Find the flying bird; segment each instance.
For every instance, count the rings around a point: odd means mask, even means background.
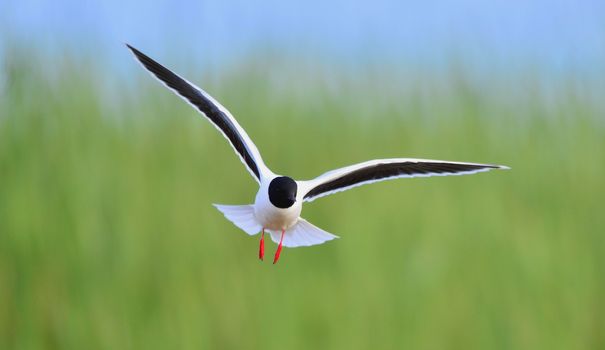
[[[380,159],[363,162],[327,172],[311,180],[303,181],[272,172],[263,161],[259,151],[248,135],[228,110],[203,90],[165,67],[133,47],[126,44],[143,67],[147,70],[164,85],[182,98],[211,122],[229,142],[244,165],[260,186],[253,205],[214,205],[230,221],[249,235],[261,234],[259,248],[259,259],[264,260],[265,232],[269,233],[271,238],[278,246],[273,259],[274,264],[278,261],[283,247],[294,247],[318,245],[338,237],[319,228],[300,217],[303,203],[312,201],[318,198],[363,185],[391,179],[436,176],[472,174],[497,169],[509,169],[505,166],[496,165],[407,158]]]

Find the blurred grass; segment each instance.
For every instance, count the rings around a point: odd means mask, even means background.
[[[342,238],[321,246],[286,250],[278,266],[256,260],[257,243],[223,218],[210,203],[251,204],[257,187],[223,138],[188,107],[141,71],[125,80],[113,81],[101,65],[82,64],[67,58],[43,66],[36,58],[6,56],[0,110],[0,349],[168,349],[299,349],[322,348],[365,349],[596,349],[605,347],[605,238],[605,221],[602,210],[605,138],[602,109],[565,81],[549,100],[543,96],[540,85],[520,76],[516,92],[479,87],[465,80],[465,71],[427,80],[418,74],[399,90],[400,76],[367,72],[356,77],[304,67],[280,76],[270,64],[252,63],[212,76],[185,74],[208,89],[232,111],[254,139],[273,171],[305,179],[336,167],[373,158],[402,156],[499,163],[511,166],[513,171],[458,177],[402,180],[372,185],[319,200],[305,207],[303,217]]]

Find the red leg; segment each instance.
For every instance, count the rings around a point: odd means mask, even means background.
[[[259,258],[261,261],[264,260],[264,228],[263,228],[261,237],[260,241],[259,252]]]
[[[286,230],[282,229],[282,232],[279,244],[276,252],[275,255],[274,259],[273,264],[277,263],[278,259],[279,261],[281,251],[282,249],[282,244],[285,231]]]

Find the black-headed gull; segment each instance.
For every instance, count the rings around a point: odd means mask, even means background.
[[[226,137],[250,173],[260,186],[253,205],[214,205],[224,216],[249,235],[255,235],[262,231],[258,257],[262,260],[264,256],[264,237],[265,231],[269,232],[272,240],[278,244],[273,263],[278,261],[283,246],[288,247],[308,246],[320,244],[338,237],[319,228],[300,217],[303,202],[310,202],[321,197],[362,185],[390,179],[403,178],[470,174],[496,169],[509,169],[505,166],[497,165],[405,158],[381,159],[368,161],[327,172],[314,179],[306,181],[298,181],[289,177],[275,174],[265,164],[257,148],[245,131],[234,118],[229,111],[203,90],[163,66],[131,46],[127,46],[143,66],[164,85],[173,91],[209,119],[212,124]]]

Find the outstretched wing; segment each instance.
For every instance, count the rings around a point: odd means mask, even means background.
[[[458,175],[470,174],[487,171],[494,169],[508,169],[508,167],[497,165],[455,162],[435,160],[403,158],[385,159],[373,160],[353,165],[327,172],[312,180],[298,182],[299,190],[304,200],[309,202],[321,197],[362,185],[392,179],[403,178],[437,176]]]
[[[138,60],[149,72],[163,83],[167,87],[177,94],[209,119],[212,123],[228,140],[238,155],[249,171],[260,184],[261,178],[271,177],[272,173],[265,165],[257,148],[243,129],[227,109],[220,104],[207,93],[201,89],[168,69],[136,49],[131,46],[126,44]]]

